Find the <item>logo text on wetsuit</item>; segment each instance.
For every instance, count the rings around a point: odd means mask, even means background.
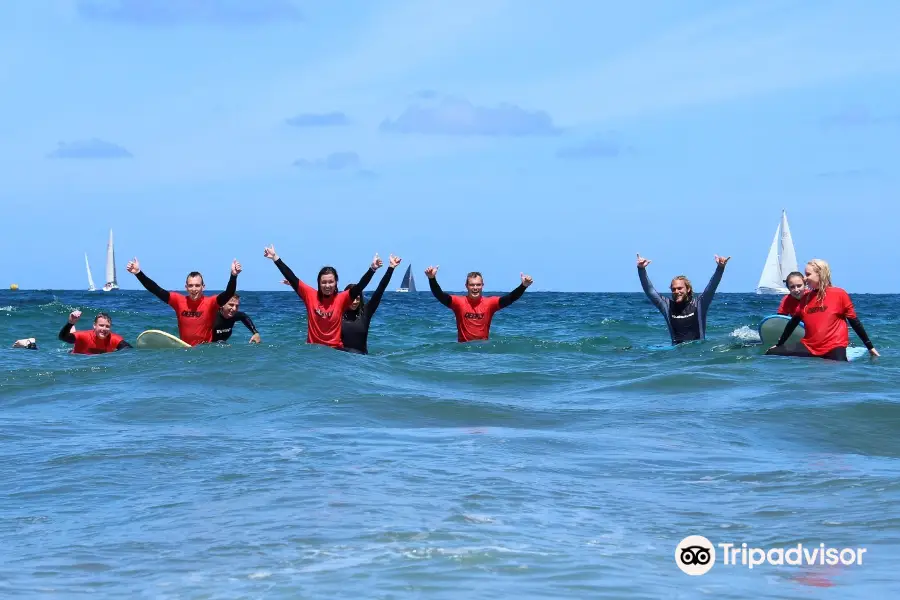
[[[315,312],[319,317],[328,319],[332,317],[334,313],[332,312],[334,311],[327,311],[327,312],[319,308],[318,307],[315,311]]]
[[[181,316],[184,317],[198,318],[202,317],[203,313],[203,311],[193,311],[185,310],[181,312]]]
[[[468,312],[464,314],[464,317],[468,319],[477,319],[475,320],[483,319],[485,315],[482,313]]]
[[[816,313],[823,312],[827,311],[828,306],[822,305],[824,306],[808,307],[807,312],[811,314]]]

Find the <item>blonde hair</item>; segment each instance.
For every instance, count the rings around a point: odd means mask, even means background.
[[[692,299],[693,290],[692,285],[690,281],[685,275],[680,275],[673,278],[672,282],[670,283],[670,287],[676,281],[683,281],[686,287],[687,291],[687,296],[688,300]]]
[[[821,259],[812,259],[806,264],[812,267],[817,273],[819,277],[819,283],[817,287],[817,298],[820,305],[824,300],[827,288],[832,286],[830,265],[825,260]]]

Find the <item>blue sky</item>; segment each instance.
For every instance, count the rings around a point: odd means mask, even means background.
[[[108,229],[115,230],[119,284],[124,288],[140,288],[123,267],[131,256],[163,287],[181,289],[186,272],[200,269],[213,289],[224,287],[232,257],[243,261],[240,289],[285,289],[262,249],[270,243],[302,279],[311,280],[324,263],[338,267],[342,284],[357,280],[375,253],[401,255],[424,287],[424,268],[436,263],[444,289],[461,289],[466,271],[482,270],[489,290],[512,289],[523,270],[535,277],[534,291],[639,291],[635,253],[651,258],[650,274],[659,287],[680,272],[705,285],[716,253],[733,256],[719,290],[753,291],[782,209],[787,209],[799,260],[821,257],[832,263],[836,283],[853,292],[898,292],[896,228],[900,218],[896,159],[900,146],[900,46],[894,40],[900,4],[767,0],[736,2],[647,0],[642,2],[479,0],[290,1],[34,0],[0,3],[0,198],[4,234],[0,240],[0,278],[27,288],[84,289],[84,251],[100,285]]]

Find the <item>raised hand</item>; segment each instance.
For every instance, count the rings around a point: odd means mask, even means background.
[[[232,264],[231,267],[231,271],[232,275],[236,276],[242,271],[242,267],[238,260],[234,259]]]
[[[371,265],[371,269],[376,272],[382,265],[383,267],[383,261],[379,256],[377,252],[376,252]]]
[[[392,254],[391,254],[389,258],[389,265],[391,268],[395,268],[401,263],[402,259],[399,257]]]
[[[68,318],[68,322],[73,325],[78,321],[82,314],[81,310],[76,310],[71,312]]]
[[[637,255],[637,264],[638,268],[646,268],[651,262],[651,260],[643,258],[641,256],[638,252]]]
[[[136,257],[129,261],[126,266],[126,270],[130,273],[137,275],[141,271],[138,259]]]
[[[274,247],[275,246],[271,245],[265,248],[264,253],[264,257],[274,261],[277,261],[279,257],[275,251]]]
[[[717,255],[714,256],[716,262],[721,266],[725,266],[728,261],[729,261],[731,257],[721,257]]]
[[[290,285],[292,284],[286,279],[282,279],[282,283],[285,285],[291,286]]]
[[[525,275],[524,273],[520,273],[521,281],[523,286],[528,287],[533,283],[533,278],[529,275]]]
[[[426,276],[430,279],[434,279],[436,276],[437,272],[439,268],[439,264],[438,266],[429,266],[425,271]]]

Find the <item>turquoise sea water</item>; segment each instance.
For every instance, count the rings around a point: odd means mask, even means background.
[[[427,292],[386,295],[376,315],[366,357],[306,345],[303,307],[292,292],[242,293],[242,307],[259,326],[264,344],[252,347],[240,323],[230,345],[75,357],[55,335],[75,307],[86,313],[78,329],[87,328],[94,310],[112,312],[114,329],[132,341],[149,327],[176,332],[174,311],[143,290],[113,293],[0,291],[0,598],[554,598],[890,598],[900,591],[896,566],[900,561],[900,331],[897,296],[852,295],[860,317],[883,357],[846,363],[761,356],[754,326],[777,307],[779,298],[718,293],[710,310],[708,341],[668,350],[663,320],[642,294],[560,294],[531,292],[495,317],[490,343],[457,345],[452,315]],[[718,561],[707,575],[688,577],[675,564],[676,545],[688,535],[767,549],[797,545],[866,548],[862,566],[730,566]],[[15,338],[37,337],[40,351],[9,349]]]

